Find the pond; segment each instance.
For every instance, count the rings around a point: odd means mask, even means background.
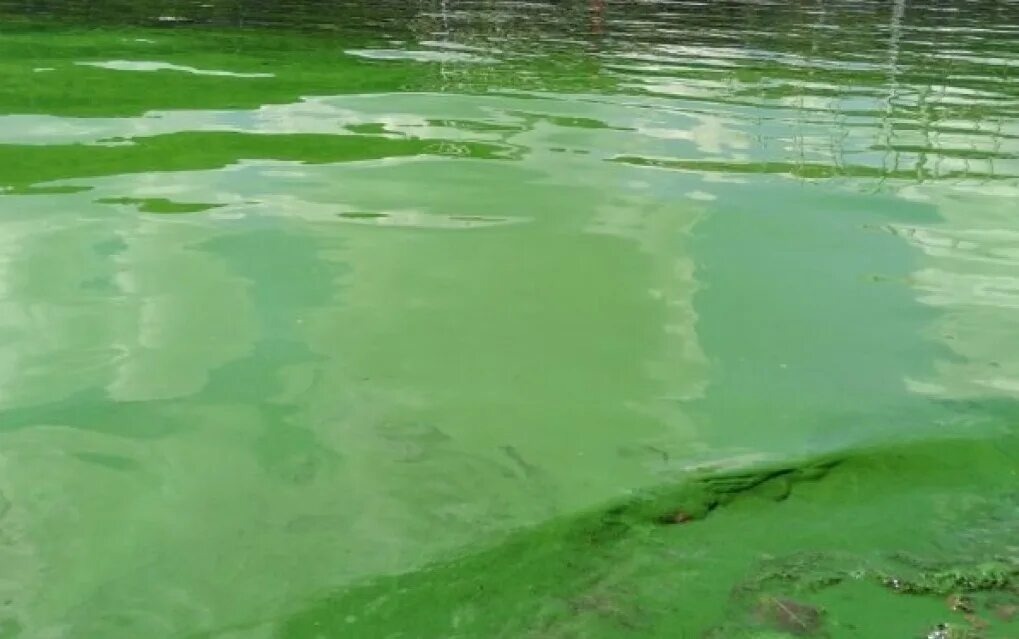
[[[1008,1],[812,0],[802,2],[634,0],[205,0],[0,0],[0,638],[597,637],[1016,637],[1019,620],[1019,5]]]

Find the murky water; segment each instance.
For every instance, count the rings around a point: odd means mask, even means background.
[[[913,637],[948,628],[946,636],[1016,637],[1019,536],[1019,4],[1012,2],[677,2],[655,1],[97,2],[1,0],[0,40],[0,637],[727,637]],[[614,508],[650,493],[652,506]]]

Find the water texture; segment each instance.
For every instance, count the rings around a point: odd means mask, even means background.
[[[1019,5],[1013,1],[375,0],[333,2],[0,0],[0,638],[206,638],[851,637],[1016,638],[1019,628]]]

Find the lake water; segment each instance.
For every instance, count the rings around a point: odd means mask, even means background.
[[[333,2],[0,0],[0,638],[199,638],[862,637],[1013,638],[1019,633],[1019,2],[944,1],[388,0]]]

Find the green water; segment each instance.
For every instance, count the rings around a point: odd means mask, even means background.
[[[821,637],[1019,638],[1019,8],[1014,2],[755,2],[399,0],[329,2],[0,1],[0,638],[270,638]]]

